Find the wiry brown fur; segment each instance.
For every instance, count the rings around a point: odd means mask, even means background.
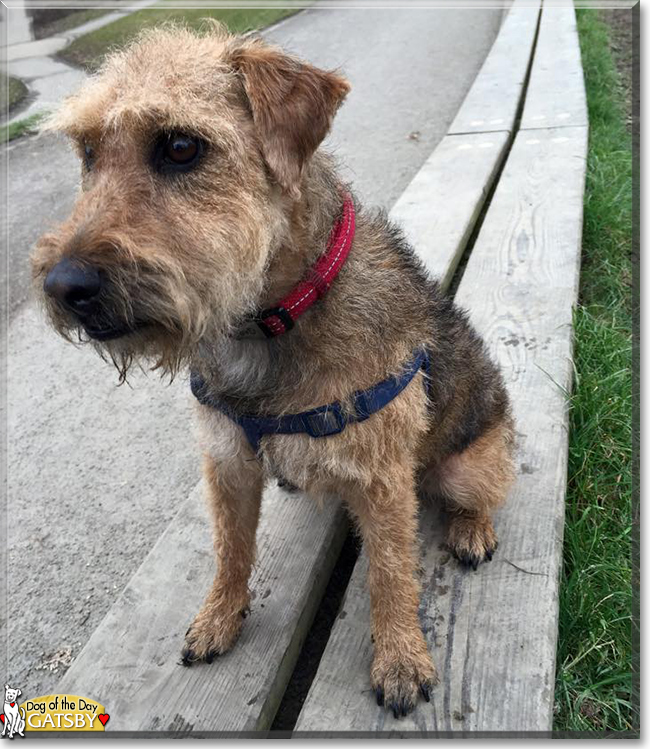
[[[218,571],[213,588],[187,634],[184,661],[209,660],[233,645],[249,603],[248,579],[252,567],[262,487],[269,476],[281,477],[323,501],[332,491],[343,497],[359,527],[367,551],[375,657],[370,678],[380,700],[397,714],[411,710],[419,692],[426,697],[437,677],[418,623],[417,542],[417,494],[421,481],[444,497],[452,510],[448,542],[458,557],[473,566],[490,557],[497,543],[489,517],[504,499],[512,476],[512,424],[502,379],[465,317],[427,277],[399,232],[383,215],[356,204],[356,231],[350,256],[326,296],[300,319],[292,332],[269,341],[238,339],[237,330],[253,311],[272,305],[293,287],[322,252],[341,204],[342,185],[330,158],[317,149],[350,85],[340,75],[316,69],[256,40],[233,37],[214,27],[201,36],[177,27],[146,32],[132,46],[108,59],[103,69],[66,103],[51,125],[70,134],[82,153],[87,142],[96,150],[94,165],[82,173],[82,192],[69,220],[39,242],[32,259],[37,287],[62,257],[100,268],[107,281],[100,298],[105,319],[129,323],[134,332],[98,346],[126,376],[132,361],[146,359],[170,374],[187,365],[202,374],[211,395],[244,412],[290,414],[341,399],[399,372],[416,350],[426,346],[432,355],[431,383],[420,372],[398,398],[363,423],[352,425],[336,436],[316,440],[301,434],[264,437],[257,460],[241,429],[216,409],[196,405],[204,439],[205,473],[214,520]],[[209,147],[196,170],[171,178],[153,172],[149,156],[157,133],[180,130],[202,137]],[[53,325],[65,336],[79,331],[79,321],[59,303],[43,295]]]

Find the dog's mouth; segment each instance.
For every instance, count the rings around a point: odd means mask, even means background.
[[[83,324],[83,329],[91,339],[98,341],[104,341],[115,340],[135,332],[140,326],[123,325],[105,326],[100,326],[87,324]]]

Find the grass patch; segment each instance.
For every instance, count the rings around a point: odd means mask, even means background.
[[[115,8],[101,9],[96,8],[88,9],[76,10],[62,17],[56,19],[48,23],[34,24],[34,32],[36,39],[41,39],[57,35],[112,12],[116,9]]]
[[[0,102],[7,104],[8,110],[10,110],[22,101],[28,95],[28,90],[26,86],[20,79],[2,74],[0,77]]]
[[[639,720],[632,697],[632,575],[631,552],[632,514],[632,247],[632,141],[626,126],[623,92],[611,54],[607,28],[594,10],[577,10],[577,15],[590,118],[590,137],[585,198],[580,302],[575,314],[575,353],[576,383],[571,401],[569,469],[563,576],[560,592],[560,621],[555,702],[555,730],[623,731],[638,728]]]
[[[138,11],[93,32],[78,38],[60,52],[59,56],[65,61],[92,71],[98,68],[106,54],[113,48],[122,46],[136,36],[140,30],[169,21],[183,22],[192,28],[198,29],[206,17],[222,21],[232,33],[243,33],[252,29],[262,28],[297,12],[295,9],[275,8],[259,9],[252,8],[232,9],[189,9],[167,8],[160,5]]]
[[[41,112],[11,124],[0,126],[0,143],[5,143],[21,136],[38,132],[38,126],[42,120],[46,117],[47,113]]]

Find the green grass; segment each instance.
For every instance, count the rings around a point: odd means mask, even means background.
[[[594,10],[578,10],[578,24],[589,107],[590,135],[585,201],[580,302],[575,315],[575,385],[571,403],[569,468],[563,578],[560,593],[560,616],[555,721],[555,730],[630,730],[640,723],[632,701],[632,576],[631,553],[632,513],[631,439],[632,429],[632,143],[626,127],[622,90],[609,47],[608,31]]]
[[[281,8],[256,9],[252,8],[232,9],[188,9],[166,8],[161,5],[138,11],[100,29],[78,38],[60,52],[59,57],[68,62],[93,71],[97,68],[106,54],[114,47],[120,47],[129,41],[142,29],[170,21],[181,21],[193,28],[199,28],[203,23],[203,19],[208,18],[220,20],[234,33],[242,33],[253,29],[262,28],[297,11]]]
[[[47,112],[40,112],[11,124],[0,126],[0,144],[7,142],[24,135],[38,132],[38,126],[43,119],[47,116]]]
[[[7,104],[9,111],[24,99],[28,92],[26,85],[18,78],[3,75],[0,76],[0,101],[3,107]]]
[[[61,33],[103,16],[114,11],[113,7],[106,9],[89,9],[77,10],[63,17],[57,19],[48,24],[40,25],[34,28],[36,38],[40,39],[57,35]]]

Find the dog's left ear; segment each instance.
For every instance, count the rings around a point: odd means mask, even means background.
[[[234,49],[231,63],[241,75],[255,125],[258,132],[264,157],[275,178],[285,191],[297,198],[303,168],[329,131],[333,118],[350,88],[350,84],[338,73],[320,70],[258,40],[254,40]]]
[[[16,695],[17,697],[21,695],[22,695],[22,690],[18,689],[17,690]]]

